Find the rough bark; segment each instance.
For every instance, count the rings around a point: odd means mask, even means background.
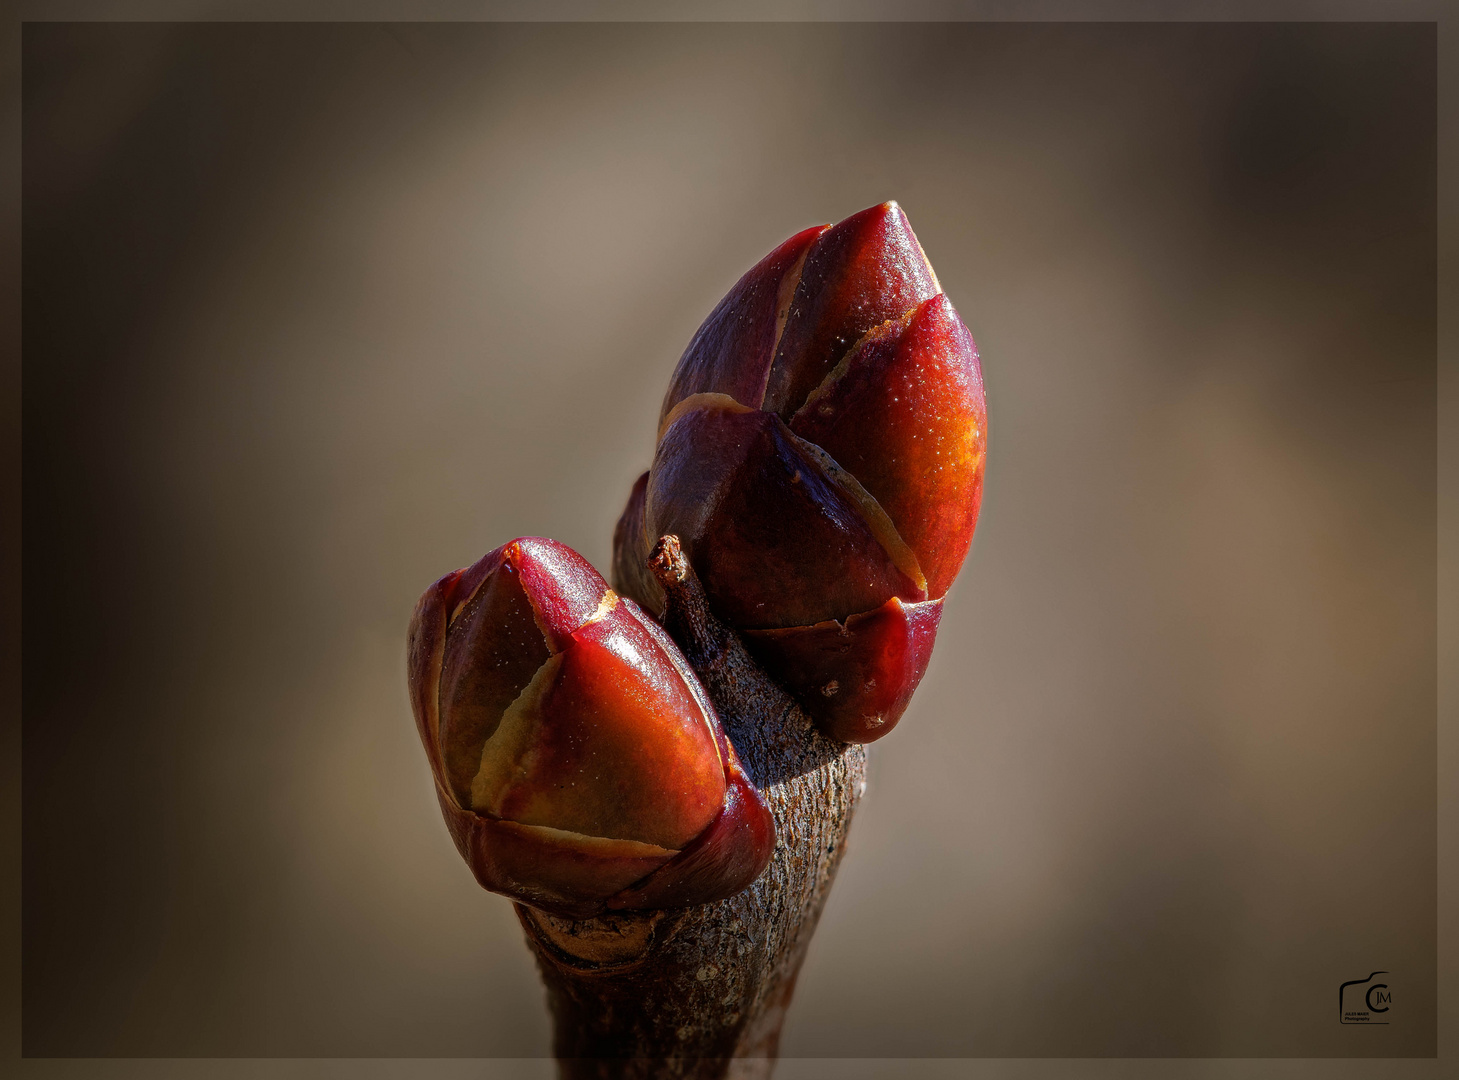
[[[699,675],[746,770],[773,810],[778,838],[769,868],[748,890],[716,903],[666,911],[620,914],[578,921],[557,918],[519,904],[516,908],[546,985],[555,1028],[554,1049],[565,1078],[767,1077],[773,1068],[784,1018],[805,953],[843,853],[852,813],[865,787],[865,750],[823,737],[793,700],[758,668],[736,636],[709,612],[702,589],[672,536],[657,546],[651,564],[668,597],[663,624]]]

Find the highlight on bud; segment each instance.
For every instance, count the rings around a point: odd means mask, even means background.
[[[743,276],[694,335],[669,383],[652,467],[637,483],[615,534],[614,586],[657,614],[663,598],[642,566],[657,537],[677,534],[717,614],[735,628],[762,666],[791,691],[828,734],[846,741],[872,742],[896,724],[927,667],[945,595],[970,548],[980,504],[986,442],[986,411],[979,357],[973,339],[948,301],[901,208],[889,201],[838,223],[798,232]]]
[[[744,773],[703,689],[672,641],[632,600],[620,598],[579,554],[552,540],[521,537],[432,585],[417,605],[409,636],[409,683],[417,725],[435,777],[438,800],[456,846],[484,887],[556,915],[582,919],[606,910],[672,907],[721,899],[746,887],[763,871],[775,843],[771,812]]]

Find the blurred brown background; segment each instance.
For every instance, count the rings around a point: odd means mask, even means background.
[[[644,465],[667,373],[700,320],[742,271],[793,230],[897,197],[984,354],[992,441],[983,519],[922,688],[897,733],[873,748],[871,786],[785,1032],[790,1056],[1397,1056],[1435,1053],[1435,35],[1432,25],[788,25],[27,25],[24,35],[24,1053],[45,1056],[529,1056],[547,1052],[546,1008],[508,903],[478,890],[441,825],[403,691],[403,630],[416,596],[433,578],[522,533],[556,536],[606,569],[612,524]],[[1343,1027],[1334,1016],[1338,984],[1381,968],[1395,991],[1390,1027]]]

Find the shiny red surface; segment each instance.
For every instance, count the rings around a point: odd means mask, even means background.
[[[534,713],[535,726],[527,755],[517,761],[510,781],[495,794],[491,811],[503,819],[573,831],[590,836],[628,839],[677,850],[693,840],[719,812],[725,793],[724,771],[709,722],[677,672],[662,656],[657,644],[626,611],[614,613],[582,629],[564,651],[556,679],[546,687]]]
[[[741,632],[747,648],[766,671],[790,691],[827,734],[847,742],[870,742],[887,734],[898,723],[927,667],[941,616],[942,600],[905,604],[893,598],[880,608],[852,616],[843,623],[829,622],[780,630]]]
[[[530,596],[542,627],[554,652],[565,648],[573,633],[595,614],[607,589],[607,584],[592,566],[570,547],[550,539],[527,536],[504,546],[504,560],[513,565],[521,575],[524,589]]]
[[[844,369],[805,404],[790,421],[791,430],[823,448],[877,499],[917,555],[933,598],[943,596],[958,572],[970,546],[980,503],[986,443],[986,412],[980,366],[973,340],[944,295],[924,301],[909,317],[886,324],[869,334],[848,357]]]
[[[653,535],[677,534],[717,613],[736,627],[784,627],[840,618],[878,606],[894,595],[913,601],[926,598],[921,588],[897,566],[868,523],[857,501],[795,440],[779,418],[770,413],[709,406],[687,410],[663,433],[646,492],[647,531]]]
[[[755,788],[738,769],[732,774],[722,813],[689,847],[642,883],[608,900],[609,909],[677,907],[693,903],[705,903],[731,896],[751,884],[765,869],[775,844],[774,822]]]
[[[941,290],[904,213],[893,201],[854,214],[819,236],[807,256],[770,373],[762,407],[788,419],[851,347],[868,331],[888,319],[897,318]]]

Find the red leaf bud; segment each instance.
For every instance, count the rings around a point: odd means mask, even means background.
[[[579,919],[609,909],[704,903],[740,891],[763,871],[774,844],[774,826],[767,807],[747,779],[706,695],[671,639],[632,601],[619,598],[581,556],[552,540],[523,537],[433,584],[417,606],[410,633],[409,678],[417,725],[434,774],[440,806],[458,848],[483,886],[555,914]]]
[[[753,654],[833,737],[861,742],[881,737],[897,722],[927,666],[944,596],[969,550],[980,505],[986,441],[986,413],[979,357],[972,338],[945,296],[900,207],[886,202],[831,226],[802,231],[775,250],[741,279],[696,333],[670,382],[652,468],[637,484],[615,534],[614,584],[656,613],[663,595],[642,565],[659,535],[677,534],[717,614],[741,633]]]

